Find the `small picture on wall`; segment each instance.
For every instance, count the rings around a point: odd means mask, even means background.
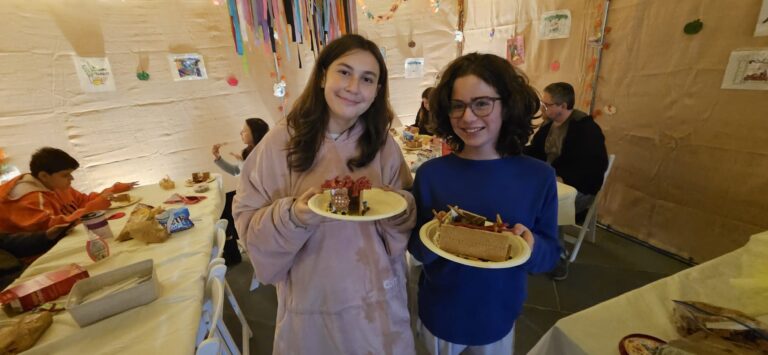
[[[168,56],[171,69],[172,76],[175,81],[192,80],[198,80],[207,79],[207,75],[203,57],[198,54],[171,54]]]
[[[721,88],[726,89],[761,90],[768,90],[768,48],[761,50],[752,50],[732,51]]]
[[[74,56],[73,59],[77,75],[80,82],[81,90],[88,93],[116,91],[114,77],[107,57],[84,57]]]
[[[419,78],[423,77],[424,65],[425,63],[424,58],[407,58],[405,61],[405,65],[404,78]]]
[[[571,20],[571,15],[570,10],[557,10],[543,13],[541,18],[540,33],[541,39],[553,39],[568,38],[570,34]]]
[[[761,9],[758,17],[755,31],[753,36],[768,36],[768,0],[763,0]]]
[[[507,58],[513,65],[518,66],[524,64],[525,54],[524,39],[522,35],[517,35],[507,39]]]

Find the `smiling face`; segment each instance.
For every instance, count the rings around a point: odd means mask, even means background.
[[[329,111],[329,117],[328,132],[333,133],[341,133],[355,123],[359,116],[366,112],[375,99],[379,87],[378,82],[380,73],[378,63],[375,57],[367,51],[361,50],[353,50],[333,61],[325,73],[323,84],[324,95]]]
[[[499,98],[498,93],[494,88],[476,76],[470,74],[456,79],[453,85],[451,100],[460,101],[467,105],[462,116],[451,117],[450,121],[453,131],[464,143],[464,148],[458,155],[464,158],[478,160],[496,159],[501,156],[495,149],[502,123],[502,102],[491,100],[492,109],[489,114],[483,117],[478,117],[469,105],[473,100],[484,97],[489,98]],[[475,112],[482,108],[476,106]]]

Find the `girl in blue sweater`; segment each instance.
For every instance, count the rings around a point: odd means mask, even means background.
[[[419,281],[418,302],[420,324],[418,334],[431,354],[512,354],[514,339],[514,322],[520,314],[527,292],[527,274],[550,271],[557,262],[560,252],[557,240],[557,204],[556,177],[553,169],[544,162],[522,155],[523,148],[532,132],[532,119],[539,110],[540,102],[536,90],[529,85],[527,78],[507,61],[495,55],[471,53],[454,60],[444,72],[430,99],[431,124],[433,132],[446,140],[453,150],[453,154],[428,161],[421,166],[416,176],[413,191],[418,209],[417,225],[409,241],[409,252],[424,265]],[[522,236],[531,248],[531,258],[520,266],[503,269],[488,269],[465,266],[441,257],[427,249],[419,238],[419,228],[433,218],[432,210],[445,210],[449,204],[493,219],[498,212],[503,220],[512,224],[514,233]]]

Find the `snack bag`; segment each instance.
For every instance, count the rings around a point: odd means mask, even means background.
[[[159,214],[164,211],[161,207],[156,208],[145,204],[139,203],[134,209],[123,229],[115,240],[122,241],[130,239],[137,239],[149,243],[158,243],[167,240],[169,236],[168,232],[165,230],[155,218]]]
[[[705,332],[731,342],[757,350],[768,352],[768,326],[761,322],[741,312],[708,304],[703,302],[683,301],[674,300],[675,306],[673,313],[674,323],[678,332],[682,336],[688,336],[698,332]]]
[[[190,219],[190,214],[188,208],[184,207],[176,209],[170,210],[170,214],[168,220],[166,224],[166,229],[168,233],[173,233],[185,230],[194,227],[194,223]]]

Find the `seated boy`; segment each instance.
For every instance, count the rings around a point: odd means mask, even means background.
[[[110,206],[109,195],[130,190],[134,184],[118,183],[100,193],[83,194],[71,187],[72,172],[79,167],[79,163],[64,151],[49,147],[43,147],[33,154],[30,163],[30,173],[22,175],[0,185],[0,231],[8,233],[45,231],[56,225],[67,224],[78,219],[88,212],[106,209]]]

